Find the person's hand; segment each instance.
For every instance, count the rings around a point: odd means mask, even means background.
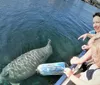
[[[88,45],[82,45],[81,49],[82,47],[82,50],[87,50],[91,47]]]
[[[83,42],[88,36],[88,33],[81,35],[78,39],[78,40],[82,38],[83,38]]]
[[[65,67],[64,72],[67,76],[68,77],[69,77],[74,73],[70,68],[66,68]]]
[[[71,58],[70,63],[73,64],[80,64],[80,59],[78,57],[74,56],[75,57]]]

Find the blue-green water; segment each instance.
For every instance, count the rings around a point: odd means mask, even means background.
[[[50,39],[52,40],[53,53],[52,56],[50,56],[46,62],[53,62],[62,61],[69,62],[70,58],[74,55],[75,55],[79,54],[81,50],[81,45],[86,42],[84,42],[81,40],[78,41],[77,38],[82,34],[88,32],[88,31],[93,29],[92,24],[92,16],[96,11],[100,11],[100,10],[83,2],[80,0],[8,0],[10,1],[5,0],[1,0],[0,3],[0,70],[2,70],[2,68],[14,59],[18,57],[20,55],[28,51],[33,49],[38,48],[45,46],[49,38]],[[33,75],[33,76],[21,82],[21,85],[50,85],[50,82],[55,82],[56,78],[56,76],[42,77],[44,76],[37,75]]]

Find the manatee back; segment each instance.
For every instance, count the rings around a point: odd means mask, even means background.
[[[41,55],[40,60],[41,58],[41,63],[45,62],[48,58],[53,52],[51,44],[51,40],[49,38],[47,45],[44,47],[36,50],[39,50],[37,51],[39,55],[40,54]]]
[[[4,78],[12,82],[16,82],[27,78],[33,75],[36,71],[37,66],[42,63],[44,63],[47,59],[52,53],[52,51],[51,40],[49,40],[47,45],[44,47],[37,49],[35,49],[24,54],[23,54],[16,59],[14,60],[5,67],[2,71],[2,76],[6,77]]]

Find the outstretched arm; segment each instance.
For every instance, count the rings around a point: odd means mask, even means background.
[[[79,60],[79,62],[80,64],[86,62],[87,60],[91,59],[92,54],[91,51],[91,47]]]
[[[84,81],[80,79],[74,75],[72,75],[69,77],[71,81],[77,85],[89,85],[88,82]]]
[[[70,68],[66,68],[64,71],[64,72],[67,76],[69,79],[70,80],[77,85],[87,85],[87,82],[84,81],[80,79],[75,75],[73,75],[73,73],[71,69]]]
[[[78,40],[82,38],[83,38],[83,42],[87,37],[92,38],[95,34],[86,33],[86,34],[81,35],[78,39]]]
[[[75,57],[72,58],[70,62],[72,64],[81,64],[85,62],[90,59],[91,59],[91,54],[92,56],[91,49],[89,49],[81,58]]]
[[[85,80],[80,79],[74,75],[72,74],[69,78],[71,81],[77,85],[100,85],[100,75],[98,77],[98,75],[94,78],[88,81],[83,81]],[[98,73],[100,74],[100,72]]]
[[[100,85],[100,72],[98,70],[98,74],[96,71],[95,74],[97,75],[93,76],[93,78],[91,80],[87,81],[83,80],[78,77],[76,76],[78,75],[73,75],[73,73],[71,69],[70,68],[66,68],[64,71],[64,72],[67,76],[69,79],[70,80],[77,85]],[[82,75],[81,73],[80,77]]]

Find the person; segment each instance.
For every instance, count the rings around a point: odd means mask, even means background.
[[[96,12],[93,16],[93,25],[94,31],[89,31],[91,32],[95,32],[96,33],[100,32],[100,12]],[[86,33],[82,35],[77,39],[83,38],[83,40],[85,40],[87,36],[88,37],[91,38],[96,34]]]
[[[66,68],[64,71],[64,72],[71,81],[76,85],[100,85],[100,79],[99,81],[100,75],[100,32],[99,34],[95,34],[97,35],[91,39],[89,39],[93,42],[92,43],[90,47],[93,61],[93,63],[89,68],[89,69],[84,72],[83,72],[79,74],[78,75],[78,76],[73,74],[73,72],[70,68]]]
[[[83,38],[84,41],[86,38],[86,37],[93,38],[91,37],[95,36],[95,34],[96,34],[100,32],[100,12],[96,12],[93,16],[93,26],[94,30],[92,32],[96,33],[94,34],[90,34],[92,33],[86,33],[82,35],[77,39],[79,39]],[[79,58],[75,56],[70,60],[70,63],[73,64],[80,64],[90,59],[91,59],[91,50],[88,49],[90,48],[88,44],[87,45],[83,45],[82,48],[82,50],[87,50],[87,52],[80,58]],[[87,42],[90,43],[91,43],[91,41]]]

